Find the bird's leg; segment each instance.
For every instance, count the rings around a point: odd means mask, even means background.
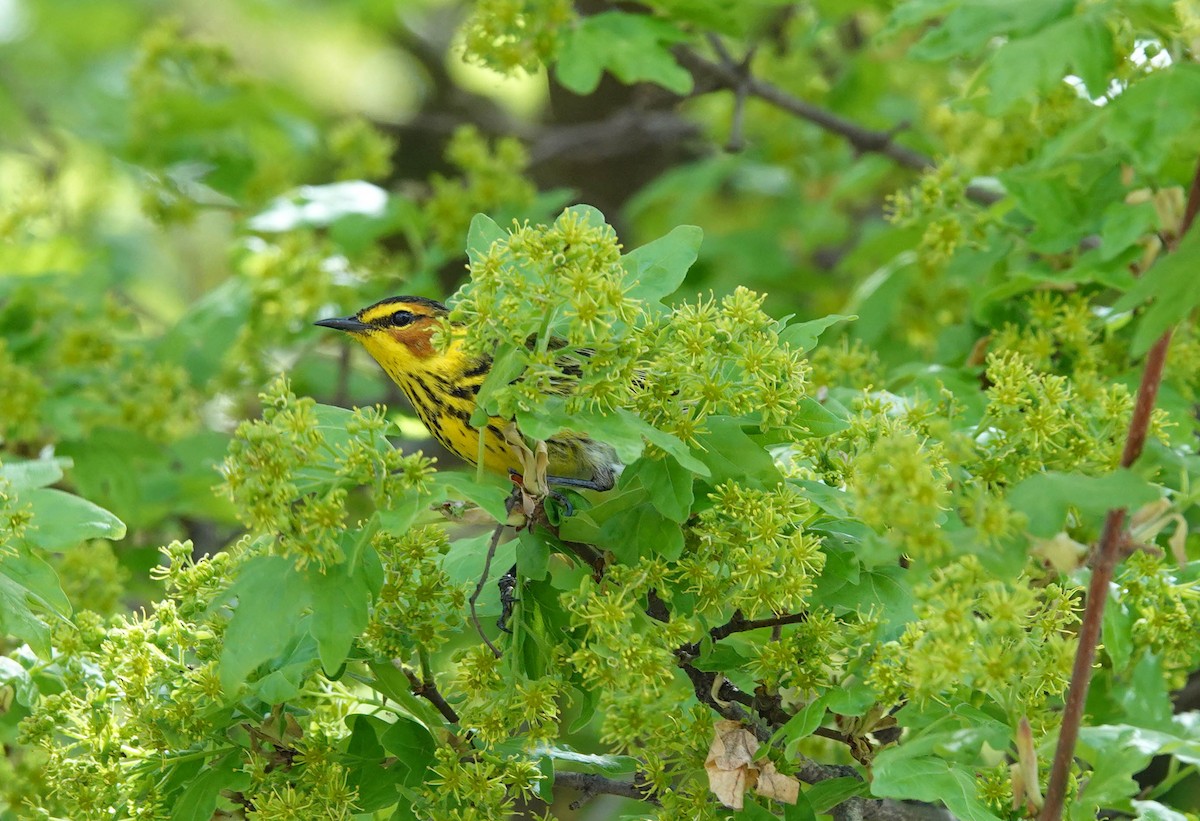
[[[497,582],[500,593],[501,613],[497,621],[499,629],[512,635],[512,630],[508,627],[508,623],[512,616],[514,604],[519,601],[514,594],[517,583],[517,567],[515,563]]]

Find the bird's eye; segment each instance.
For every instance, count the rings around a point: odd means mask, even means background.
[[[401,310],[392,314],[388,320],[388,324],[394,327],[401,327],[409,325],[416,319],[415,315],[408,311]]]

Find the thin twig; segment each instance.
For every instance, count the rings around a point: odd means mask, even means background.
[[[690,49],[681,47],[674,51],[677,61],[699,78],[707,78],[717,86],[738,92],[744,86],[745,93],[764,101],[845,139],[858,151],[864,153],[879,153],[905,167],[920,171],[934,167],[935,163],[929,156],[894,141],[895,130],[883,131],[872,130],[792,95],[777,86],[757,78],[736,68],[706,59]],[[972,185],[967,187],[966,196],[973,201],[983,205],[990,205],[1002,199],[1002,194],[982,186]]]
[[[658,800],[649,794],[649,788],[635,781],[630,782],[613,779],[596,774],[572,772],[555,772],[554,777],[554,786],[575,789],[583,793],[582,797],[571,803],[570,808],[577,809],[592,796],[601,794],[614,795],[644,801],[655,805],[659,804]]]
[[[492,652],[496,658],[501,658],[502,654],[495,646],[486,635],[478,618],[476,610],[476,602],[489,577],[491,564],[494,556],[505,524],[501,523],[496,526],[491,538],[485,560],[483,571],[474,591],[469,599],[469,605],[472,621],[478,633],[484,642]]]
[[[1126,514],[1126,508],[1109,510],[1094,557],[1085,610],[1079,633],[1079,643],[1064,708],[1062,721],[1040,821],[1057,821],[1061,818],[1069,776],[1091,678],[1109,586],[1118,560]],[[1122,467],[1129,468],[1141,454],[1148,432],[1173,330],[1169,327],[1148,352],[1121,460]],[[1200,163],[1198,165],[1190,188],[1188,202],[1178,237],[1184,237],[1200,210]]]
[[[745,146],[744,130],[745,104],[748,94],[749,67],[756,49],[752,46],[741,61],[735,61],[718,35],[710,32],[707,36],[708,41],[724,66],[736,72],[741,80],[734,89],[734,107],[731,118],[730,132],[725,147],[726,152],[739,153]]]
[[[722,639],[735,633],[742,632],[768,627],[776,627],[805,622],[808,618],[808,614],[804,612],[768,618],[749,620],[743,618],[739,609],[727,623],[711,629],[710,636],[714,641]]]

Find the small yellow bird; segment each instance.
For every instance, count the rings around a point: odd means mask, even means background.
[[[446,448],[471,464],[478,464],[480,431],[469,423],[475,409],[477,393],[492,367],[492,357],[473,358],[463,352],[464,327],[454,324],[450,346],[443,354],[434,347],[430,338],[448,312],[443,304],[423,297],[399,296],[381,300],[350,317],[322,319],[314,324],[346,332],[360,342],[408,398],[426,428]],[[547,483],[602,491],[611,489],[622,467],[612,447],[579,433],[566,431],[546,441],[548,460]],[[509,421],[491,416],[483,432],[483,467],[501,474],[522,473],[522,461],[518,451],[503,434]]]

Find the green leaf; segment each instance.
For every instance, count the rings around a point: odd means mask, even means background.
[[[622,263],[628,274],[626,296],[650,303],[658,302],[678,289],[691,266],[695,263],[703,237],[703,231],[696,226],[684,225],[675,228],[666,235],[650,242],[623,256]]]
[[[380,738],[390,730],[391,725],[377,716],[357,714],[346,717],[346,723],[351,729],[351,734],[341,761],[347,771],[347,786],[356,789],[356,808],[363,812],[374,812],[396,804],[401,798],[399,785],[411,776],[412,770],[407,764],[395,762],[390,765],[385,764],[386,753]],[[397,723],[410,724],[411,720],[405,717],[399,717]]]
[[[827,588],[822,584],[813,599],[825,607],[842,608],[850,612],[878,612],[892,633],[898,633],[906,623],[913,618],[913,596],[909,576],[901,567],[884,565],[873,569],[862,569],[856,582],[847,582]]]
[[[64,619],[69,617],[73,609],[70,600],[62,589],[60,580],[55,569],[33,550],[19,548],[15,555],[4,555],[0,560],[0,572],[27,590],[41,604],[52,613]]]
[[[1100,258],[1105,261],[1115,259],[1150,233],[1156,229],[1158,222],[1157,213],[1153,203],[1147,201],[1134,204],[1122,202],[1112,203],[1106,211],[1101,232]]]
[[[17,661],[9,656],[0,656],[0,686],[9,687],[17,703],[24,707],[33,707],[39,697],[39,690],[29,671]]]
[[[1114,750],[1124,750],[1136,754],[1135,769],[1129,770],[1130,774],[1138,771],[1155,755],[1171,755],[1188,765],[1200,765],[1200,736],[1196,732],[1196,717],[1194,713],[1174,717],[1178,732],[1167,732],[1126,725],[1109,725],[1081,728],[1079,739],[1084,748],[1079,755],[1095,766]]]
[[[596,90],[605,69],[626,85],[642,82],[656,83],[681,96],[691,92],[693,85],[691,74],[677,63],[669,49],[671,45],[687,39],[686,35],[667,21],[646,15],[609,11],[584,18],[565,39],[555,71],[560,83],[577,94],[586,95]]]
[[[619,560],[627,564],[632,564],[642,557],[662,557],[668,560],[675,560],[681,555],[684,545],[684,537],[679,523],[667,518],[651,505],[641,505],[614,516],[603,523],[600,530],[601,544],[612,551]]]
[[[781,741],[785,744],[785,753],[789,758],[793,757],[795,751],[791,746],[808,737],[823,723],[826,715],[826,703],[827,699],[824,695],[815,699],[797,712],[773,735],[772,742]]]
[[[992,90],[991,109],[993,113],[1004,113],[1015,101],[1043,93],[1063,82],[1064,77],[1073,70],[1084,82],[1090,94],[1100,95],[1107,91],[1107,82],[1115,63],[1115,51],[1107,22],[1097,14],[1082,14],[1061,19],[1027,37],[1009,40],[994,53],[990,61],[989,84]]]
[[[472,426],[481,429],[489,422],[489,415],[496,413],[497,409],[491,395],[499,388],[508,385],[521,374],[525,366],[525,351],[512,346],[501,346],[495,353],[492,366],[480,388],[476,398],[476,406],[469,421]]]
[[[1163,659],[1146,650],[1134,666],[1130,674],[1119,676],[1115,694],[1124,709],[1129,722],[1145,728],[1167,731],[1172,731],[1173,713],[1172,704],[1163,667]]]
[[[1132,633],[1133,625],[1137,617],[1131,612],[1121,596],[1114,591],[1103,611],[1102,624],[1103,647],[1110,660],[1115,671],[1123,671],[1132,659],[1133,646]]]
[[[511,484],[507,488],[498,480],[485,473],[485,480],[481,483],[473,473],[469,474],[458,471],[438,471],[433,480],[433,485],[453,489],[485,511],[499,522],[507,521],[506,501],[510,493]],[[439,497],[435,490],[433,499],[424,501],[433,501]]]
[[[478,581],[482,573],[491,534],[490,530],[475,537],[454,539],[442,561],[442,566],[452,584],[469,584],[473,587]],[[492,561],[489,574],[477,603],[477,611],[481,617],[494,617],[500,614],[499,595],[495,581],[516,562],[516,549],[519,542],[513,538],[499,544]]]
[[[782,476],[774,460],[764,447],[743,431],[743,422],[729,417],[710,417],[705,423],[708,431],[698,436],[700,458],[706,467],[705,475],[711,476],[708,483],[714,487],[732,478],[751,487],[772,488],[782,481]]]
[[[1114,150],[1089,154],[1075,154],[1050,160],[1040,165],[1034,164],[1012,168],[1000,175],[1006,189],[1023,213],[1034,224],[1029,240],[1037,250],[1054,253],[1072,250],[1085,236],[1099,231],[1107,208],[1124,197],[1125,189],[1121,179],[1119,158]]]
[[[965,821],[999,821],[978,795],[975,771],[980,749],[985,742],[998,749],[1003,749],[1009,741],[1009,729],[1000,725],[998,733],[992,728],[982,730],[977,728],[923,734],[900,745],[883,750],[876,758],[873,766],[872,794],[879,797],[936,802],[940,801],[959,818]]]
[[[80,497],[50,488],[36,488],[21,493],[21,501],[30,504],[33,514],[33,526],[27,531],[26,540],[44,550],[61,550],[86,540],[98,538],[118,540],[125,536],[126,528],[123,522],[110,512]]]
[[[227,753],[214,759],[196,775],[188,779],[186,789],[174,800],[170,817],[172,821],[207,821],[213,816],[221,790],[226,789],[235,791],[248,785],[250,778],[249,774],[238,770],[240,758],[232,753]]]
[[[379,740],[385,750],[396,758],[397,762],[408,771],[400,781],[406,786],[416,787],[422,784],[425,773],[434,760],[434,755],[437,745],[430,733],[425,727],[410,719],[403,717],[399,717],[380,735]]]
[[[1161,493],[1157,487],[1127,470],[1122,469],[1103,476],[1088,476],[1056,472],[1037,474],[1024,480],[1010,491],[1006,500],[1013,508],[1028,516],[1028,532],[1041,538],[1049,538],[1063,531],[1069,510],[1076,509],[1083,517],[1100,521],[1110,509],[1121,508],[1133,511],[1160,498]]]
[[[948,7],[955,8],[940,24],[932,28],[912,50],[912,55],[919,60],[944,60],[951,57],[971,55],[985,47],[993,38],[1003,35],[1017,37],[1041,30],[1055,21],[1071,14],[1075,4],[1070,0],[970,0],[960,3],[948,3],[937,0],[933,3],[905,4],[898,9],[896,15],[903,24],[910,25],[933,16],[941,16]]]
[[[236,601],[236,607],[226,632],[219,662],[219,674],[223,689],[231,698],[257,667],[279,655],[308,626],[301,622],[300,615],[309,605],[310,594],[303,575],[285,558],[274,556],[259,556],[248,560],[222,599]]]
[[[694,474],[684,469],[672,456],[659,459],[643,458],[636,462],[622,474],[621,481],[623,487],[636,477],[648,492],[651,504],[666,517],[682,524],[689,517],[694,499],[693,488]]]
[[[339,564],[327,566],[323,572],[315,566],[307,569],[303,576],[312,606],[312,617],[309,621],[310,632],[317,643],[322,665],[327,674],[331,674],[339,668],[345,659],[355,638],[366,628],[369,617],[368,610],[373,598],[363,571],[356,562],[346,561]]]
[[[732,818],[742,821],[777,821],[777,816],[773,813],[761,805],[748,794],[745,796],[743,808],[733,813]]]
[[[816,821],[816,817],[815,812],[808,799],[807,794],[802,792],[797,798],[796,804],[784,804],[783,809],[783,815],[784,821]]]
[[[1194,151],[1195,135],[1200,122],[1200,66],[1184,62],[1177,62],[1169,67],[1153,71],[1129,87],[1107,106],[1102,133],[1112,143],[1123,148],[1133,165],[1145,174],[1154,175],[1174,156],[1185,150]]]
[[[187,311],[163,338],[157,348],[157,356],[166,362],[178,363],[183,366],[195,385],[205,385],[219,373],[226,362],[226,356],[245,326],[250,311],[251,289],[247,278],[231,277],[189,306]]]
[[[506,231],[487,215],[482,213],[477,213],[472,219],[468,231],[466,249],[470,263],[478,263],[488,252],[495,242],[506,239],[508,235]]]
[[[1200,302],[1200,278],[1195,273],[1195,260],[1200,252],[1200,230],[1193,228],[1184,236],[1175,250],[1161,257],[1114,306],[1115,311],[1127,311],[1152,299],[1152,303],[1140,320],[1130,349],[1135,356],[1145,353],[1164,332],[1184,319]]]
[[[1188,817],[1184,814],[1155,801],[1140,801],[1135,799],[1131,803],[1138,812],[1137,821],[1188,821]]]
[[[811,397],[806,396],[800,400],[798,412],[794,419],[795,424],[799,426],[811,437],[819,438],[826,437],[847,429],[850,425],[846,420],[834,413],[824,404]]]
[[[1123,804],[1138,793],[1140,789],[1133,776],[1146,767],[1155,754],[1167,752],[1164,748],[1169,743],[1167,735],[1121,725],[1107,725],[1099,727],[1084,727],[1080,729],[1076,755],[1091,764],[1089,777],[1071,806],[1070,819],[1080,821],[1085,818],[1094,819],[1099,808]]]
[[[708,467],[693,455],[687,445],[675,436],[655,428],[630,411],[621,408],[607,414],[596,410],[586,410],[571,414],[565,412],[565,398],[555,397],[546,401],[542,409],[531,412],[518,412],[518,425],[523,434],[536,440],[546,441],[556,435],[563,429],[568,419],[572,429],[586,430],[590,436],[613,447],[622,463],[631,464],[641,456],[647,441],[674,457],[684,468],[699,476],[709,476]]]
[[[72,466],[72,460],[63,458],[44,458],[30,461],[10,461],[0,465],[0,479],[10,482],[14,490],[19,491],[45,487],[63,479],[64,469]]]
[[[549,571],[550,547],[540,533],[534,533],[528,529],[519,533],[520,548],[517,554],[517,565],[523,578],[538,581],[546,579]]]
[[[779,334],[779,340],[798,350],[807,352],[815,348],[820,335],[831,326],[841,322],[850,322],[859,318],[855,315],[842,315],[832,314],[821,318],[804,322],[792,324]]]
[[[49,627],[43,619],[33,611],[30,604],[40,604],[39,598],[7,574],[6,569],[7,562],[0,562],[0,636],[11,636],[27,643],[40,658],[48,658],[50,651],[49,643],[50,633]]]
[[[862,779],[850,776],[821,781],[807,789],[803,793],[815,814],[823,814],[852,797],[869,795],[868,785]]]

